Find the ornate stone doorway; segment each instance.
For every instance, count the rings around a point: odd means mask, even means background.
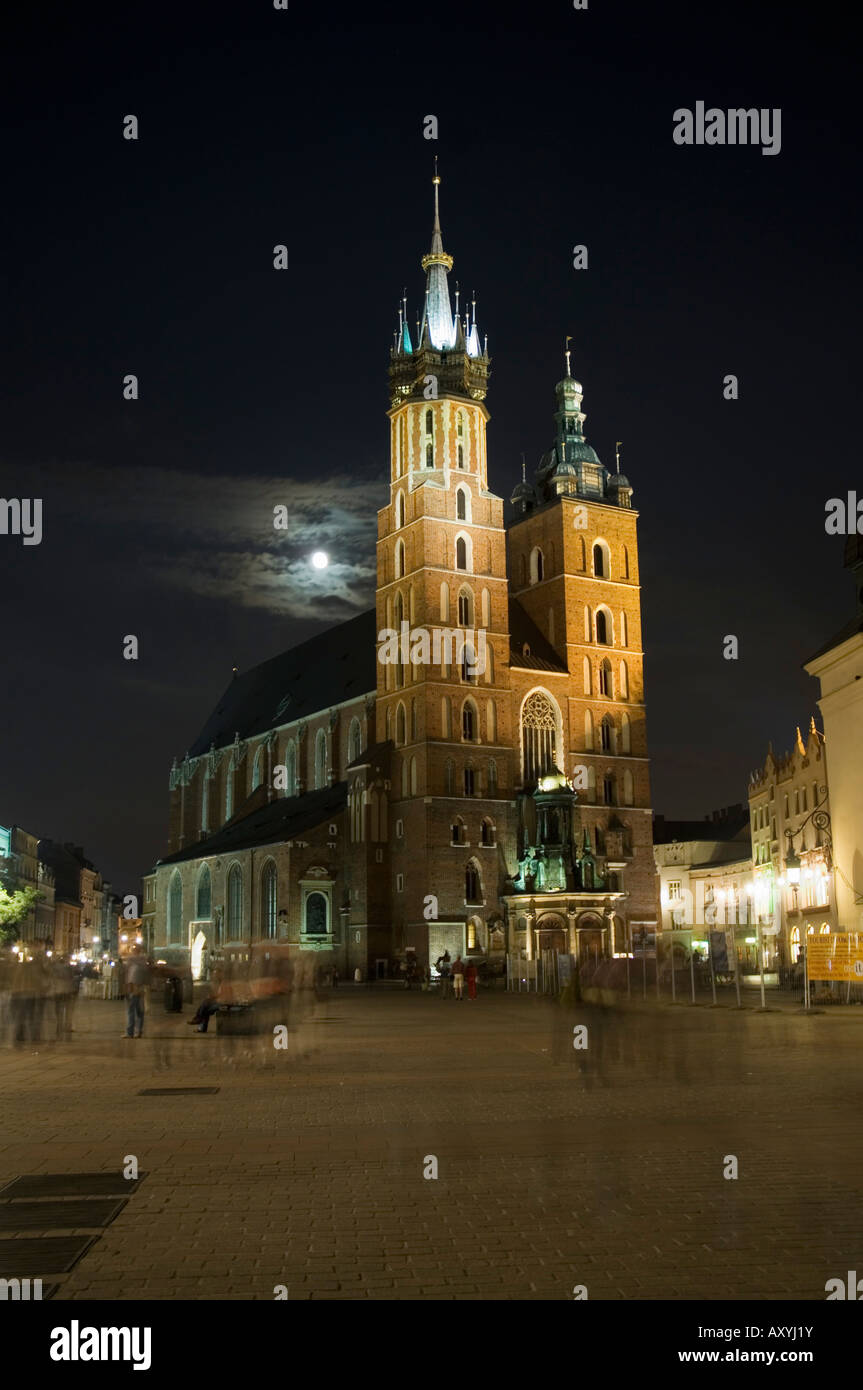
[[[536,942],[537,952],[554,951],[566,953],[568,949],[567,931],[564,919],[556,913],[545,913],[538,920],[536,926]]]

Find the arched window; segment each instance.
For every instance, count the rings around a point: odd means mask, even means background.
[[[521,712],[523,772],[525,783],[533,783],[542,775],[556,766],[558,759],[558,739],[560,724],[559,713],[548,695],[541,691],[534,691],[525,699]]]
[[[450,697],[444,696],[441,700],[441,717],[442,737],[448,739],[452,737],[452,707]]]
[[[608,716],[604,716],[600,725],[600,749],[607,752],[613,751],[613,727],[611,718]]]
[[[603,778],[602,786],[603,792],[603,802],[607,805],[616,805],[615,788],[615,780],[612,774],[606,774]]]
[[[628,627],[626,613],[622,610],[619,616],[620,620],[619,623],[620,643],[624,647],[628,645]]]
[[[451,843],[454,845],[462,845],[466,843],[466,828],[464,820],[457,815],[451,826]]]
[[[585,711],[585,748],[592,751],[594,744],[594,724],[592,712],[589,709]]]
[[[202,781],[201,800],[201,822],[200,827],[202,834],[208,830],[209,812],[210,777],[208,771],[204,776]]]
[[[433,436],[434,427],[433,420],[433,412],[431,408],[428,408],[425,414],[425,432],[426,436]]]
[[[455,553],[456,569],[465,571],[470,568],[469,559],[469,550],[467,538],[462,535],[456,538]]]
[[[175,870],[170,881],[168,896],[167,931],[168,942],[178,944],[182,942],[182,920],[183,916],[182,889],[182,882],[179,870]]]
[[[277,935],[277,875],[275,863],[270,859],[264,866],[262,877],[260,936],[265,939],[274,940]]]
[[[497,797],[498,787],[497,763],[493,759],[488,762],[488,796],[492,798]]]
[[[426,447],[426,468],[431,469],[434,467],[433,445],[430,442]]]
[[[406,714],[404,705],[399,703],[396,716],[396,745],[401,746],[406,743]]]
[[[296,796],[297,786],[297,756],[295,743],[292,741],[287,744],[285,757],[286,779],[285,796]]]
[[[243,883],[242,872],[238,864],[233,864],[229,871],[227,881],[227,898],[226,937],[227,941],[237,941],[243,938]]]
[[[610,645],[609,636],[609,625],[606,611],[601,608],[597,610],[595,617],[596,627],[596,640],[598,644],[605,645]]]
[[[584,611],[584,638],[585,642],[592,642],[592,630],[591,615],[589,607],[585,604]]]
[[[460,442],[457,446],[457,465],[459,470],[464,470],[465,466],[464,457],[464,450],[463,446]]]
[[[459,487],[456,493],[457,519],[462,520],[468,520],[468,495],[465,488]]]
[[[610,555],[609,548],[606,542],[602,541],[598,541],[594,544],[593,551],[593,561],[594,575],[597,577],[610,578]]]
[[[469,587],[463,587],[459,590],[458,599],[458,625],[465,627],[474,627],[473,600],[473,594]]]
[[[440,587],[440,622],[446,624],[449,620],[449,590],[447,582],[443,581]]]
[[[628,669],[625,661],[621,661],[620,666],[620,694],[622,699],[628,699],[629,695],[628,676]]]
[[[483,588],[481,595],[481,623],[482,627],[487,628],[491,626],[490,609],[490,595],[487,588]]]
[[[634,800],[634,786],[632,773],[629,769],[625,769],[623,777],[623,800],[625,805],[632,805]]]
[[[543,580],[544,564],[543,552],[540,547],[536,546],[532,550],[530,556],[530,581],[532,585]]]
[[[623,754],[631,754],[631,723],[628,715],[624,712],[621,717],[621,750]]]
[[[605,657],[600,665],[599,672],[599,693],[608,698],[613,698],[613,684],[611,662]]]
[[[315,789],[323,789],[327,784],[327,743],[326,734],[323,729],[319,729],[316,734],[315,745]]]
[[[800,958],[800,928],[796,926],[792,928],[790,940],[791,954],[791,960],[792,964],[797,964]]]
[[[477,740],[477,726],[478,720],[475,706],[471,700],[466,700],[463,705],[462,710],[462,736],[464,741],[473,742]]]
[[[487,715],[486,723],[487,739],[488,743],[495,743],[497,739],[497,729],[496,706],[494,700],[489,700],[486,705]]]
[[[310,936],[324,936],[328,934],[328,899],[323,893],[313,892],[308,895],[305,905],[305,935]]]
[[[486,640],[485,654],[486,656],[486,668],[485,675],[487,684],[494,684],[495,678],[495,668],[494,647]]]
[[[403,578],[405,573],[405,551],[403,541],[398,540],[395,549],[395,560],[394,577],[397,579]]]
[[[397,496],[396,515],[396,524],[399,529],[405,526],[405,500],[404,493],[400,491]]]
[[[592,684],[591,681],[591,668],[589,659],[586,655],[583,659],[583,692],[585,696],[590,696]]]
[[[256,751],[253,764],[252,781],[252,791],[256,790],[261,784],[262,778],[261,767],[264,748],[261,744]]]
[[[196,920],[208,920],[211,916],[211,877],[209,868],[207,864],[203,864],[199,872],[196,889]]]
[[[350,723],[348,742],[348,758],[349,764],[361,756],[362,750],[362,732],[360,722],[358,718],[353,718]]]
[[[464,435],[464,411],[460,409],[457,413],[457,438],[462,439]]]
[[[496,843],[495,834],[495,825],[492,818],[484,817],[481,824],[480,843],[484,846],[492,846]]]
[[[479,871],[475,863],[471,860],[465,868],[465,901],[472,904],[481,903],[482,899],[481,883]]]
[[[473,641],[465,640],[463,647],[460,674],[462,682],[470,684],[476,684],[478,673],[478,665],[477,654]]]
[[[445,794],[452,797],[454,790],[454,764],[451,759],[447,759],[445,763]]]

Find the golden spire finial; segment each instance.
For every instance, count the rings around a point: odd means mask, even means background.
[[[569,344],[573,335],[566,335],[565,344],[566,370],[566,376],[571,377],[571,369],[570,362],[571,352]]]
[[[620,473],[620,449],[622,446],[622,441],[616,441],[616,469],[617,473]]]

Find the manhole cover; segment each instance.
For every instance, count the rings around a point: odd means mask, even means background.
[[[69,1272],[99,1237],[66,1237],[56,1237],[13,1239],[0,1239],[0,1278],[18,1278]]]
[[[193,1095],[204,1095],[217,1093],[220,1089],[219,1087],[171,1087],[167,1088],[151,1088],[140,1090],[138,1094],[144,1096]]]
[[[0,1204],[0,1232],[15,1232],[29,1230],[69,1230],[83,1228],[105,1227],[113,1221],[126,1204],[125,1200],[72,1200],[64,1201],[22,1201]]]
[[[137,1179],[124,1179],[121,1172],[103,1172],[90,1173],[43,1174],[16,1178],[0,1190],[0,1195],[5,1199],[53,1197],[125,1196],[134,1191],[148,1174],[142,1172]]]

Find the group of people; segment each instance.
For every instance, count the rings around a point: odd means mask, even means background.
[[[477,996],[478,969],[473,961],[464,962],[460,953],[453,961],[447,949],[434,963],[439,976],[441,987],[440,998],[448,998],[463,999],[465,984],[467,985],[467,998],[476,1000]]]
[[[37,1046],[44,1042],[67,1041],[71,1033],[74,1008],[80,982],[79,971],[62,956],[52,956],[37,947],[23,958],[4,950],[0,956],[0,1044],[10,1043],[16,1047]]]

